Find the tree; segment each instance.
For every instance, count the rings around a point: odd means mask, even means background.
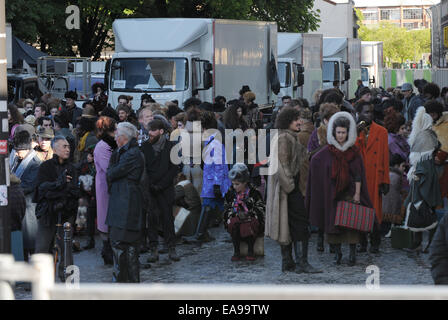
[[[358,32],[359,38],[363,41],[383,41],[383,55],[387,66],[391,66],[393,62],[404,63],[407,59],[416,62],[420,61],[423,53],[430,52],[430,29],[414,30],[407,30],[389,22],[380,22],[378,25],[368,26],[362,24],[364,18],[361,12],[357,9],[357,14],[359,19],[358,23],[360,27]]]
[[[63,0],[6,0],[6,7],[7,21],[11,23],[14,35],[26,42],[39,45],[41,50],[51,55],[77,55],[99,59],[101,53],[104,49],[113,45],[112,23],[116,19],[129,17],[140,18],[172,17],[201,18],[277,21],[279,31],[304,32],[317,29],[319,20],[318,13],[312,11],[314,0],[75,0],[71,1]],[[68,30],[64,24],[68,16],[64,11],[68,5],[77,5],[80,10],[80,30]]]

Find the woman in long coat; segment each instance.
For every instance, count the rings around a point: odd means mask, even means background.
[[[307,256],[308,252],[309,226],[308,216],[304,204],[304,199],[300,189],[299,183],[300,179],[299,174],[300,168],[303,162],[307,159],[308,155],[304,146],[300,143],[298,135],[300,126],[299,117],[299,111],[289,107],[284,107],[277,117],[276,124],[276,128],[279,129],[278,144],[274,144],[274,150],[270,151],[278,154],[278,168],[277,172],[268,178],[268,186],[266,206],[266,212],[265,235],[276,241],[280,244],[282,257],[282,271],[291,271],[311,273],[321,272],[311,266],[308,262]],[[292,246],[293,242],[296,259],[297,269],[294,263],[292,256]],[[302,254],[300,254],[299,242],[302,242]]]
[[[344,112],[339,112],[332,116],[328,125],[327,136],[328,145],[315,154],[311,160],[306,200],[306,206],[309,211],[311,224],[318,227],[325,232],[327,240],[334,247],[336,255],[336,263],[340,265],[342,257],[341,243],[350,243],[350,253],[349,264],[354,265],[356,261],[356,245],[359,241],[359,232],[341,228],[335,226],[335,220],[338,201],[354,201],[371,208],[372,204],[368,192],[364,166],[362,158],[358,148],[354,146],[357,136],[356,124],[351,114]]]
[[[113,265],[112,250],[108,236],[108,228],[105,222],[107,214],[109,198],[109,194],[107,188],[107,184],[106,173],[112,152],[116,149],[117,145],[114,139],[114,134],[116,127],[116,121],[109,117],[103,116],[96,122],[97,132],[97,136],[100,141],[96,144],[94,151],[94,160],[96,171],[95,184],[97,208],[97,227],[103,242],[102,256],[106,265]]]

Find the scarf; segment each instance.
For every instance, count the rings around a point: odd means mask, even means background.
[[[113,150],[117,149],[117,144],[114,138],[108,135],[105,135],[102,139],[104,142],[108,144],[112,151],[115,151]]]
[[[160,135],[157,141],[152,144],[152,148],[153,148],[156,154],[159,154],[163,149],[165,145],[166,139],[166,138],[165,134],[161,134],[163,135]]]
[[[236,194],[236,198],[233,205],[233,209],[235,213],[236,213],[240,212],[241,208],[244,210],[244,214],[245,213],[249,212],[245,202],[249,194],[249,188],[247,188],[246,191],[242,192]]]
[[[15,158],[17,158],[15,162],[14,160],[14,165],[12,168],[12,173],[13,173],[20,179],[24,173],[27,168],[29,164],[33,159],[36,155],[36,151],[33,150],[32,149],[22,161],[21,162],[16,155]]]
[[[85,148],[86,141],[88,136],[90,133],[91,132],[86,132],[82,137],[80,140],[78,147],[78,151],[83,151]]]
[[[354,159],[357,154],[357,147],[351,147],[345,151],[341,151],[334,146],[329,144],[329,149],[333,157],[332,161],[331,176],[332,180],[336,181],[335,197],[345,190],[349,184],[349,163]]]

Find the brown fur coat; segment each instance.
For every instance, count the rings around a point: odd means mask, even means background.
[[[298,133],[288,130],[279,130],[278,143],[278,169],[276,173],[268,177],[268,182],[266,208],[266,212],[265,235],[278,242],[282,245],[288,244],[292,241],[289,233],[288,216],[288,194],[293,191],[295,187],[294,178],[298,173],[304,161],[306,161],[308,156],[305,147],[299,142]]]

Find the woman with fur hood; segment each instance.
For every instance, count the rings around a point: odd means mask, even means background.
[[[409,160],[411,167],[407,176],[411,188],[408,196],[405,201],[404,205],[407,210],[404,224],[405,228],[410,227],[412,231],[416,231],[414,249],[418,248],[422,241],[422,231],[430,230],[428,245],[425,250],[429,247],[437,225],[437,220],[430,225],[410,226],[408,222],[412,219],[409,207],[410,203],[417,209],[424,205],[428,208],[434,209],[436,207],[443,204],[434,157],[440,146],[436,133],[432,130],[433,120],[431,116],[427,114],[424,107],[418,107],[413,123],[412,130],[408,140],[411,149]]]
[[[328,145],[324,146],[311,160],[306,200],[306,206],[309,211],[311,224],[318,227],[325,232],[328,243],[333,246],[336,254],[336,264],[340,264],[342,258],[341,243],[350,243],[349,265],[353,266],[356,262],[356,244],[360,241],[359,232],[335,226],[335,218],[338,201],[351,201],[372,208],[373,206],[368,193],[364,164],[359,149],[354,145],[357,137],[357,129],[353,116],[346,112],[339,112],[332,116],[328,124],[327,135]]]
[[[305,148],[300,142],[298,135],[300,126],[299,113],[296,109],[289,107],[284,107],[277,117],[276,122],[276,128],[279,129],[278,143],[274,145],[274,154],[278,154],[278,168],[274,175],[269,176],[267,192],[265,235],[278,242],[281,246],[282,262],[282,271],[295,271],[298,273],[316,273],[321,271],[317,270],[308,263],[309,220],[307,212],[304,205],[304,199],[300,189],[300,176],[299,172],[303,162],[307,160],[308,155]],[[292,257],[292,244],[294,244],[294,250],[296,258],[296,267]],[[299,247],[300,241],[302,246]]]

